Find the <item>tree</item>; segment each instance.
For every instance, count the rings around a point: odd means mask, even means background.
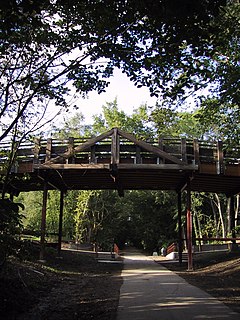
[[[153,137],[154,131],[150,124],[149,113],[147,105],[142,105],[135,109],[131,115],[127,115],[124,111],[119,110],[117,102],[117,98],[112,102],[106,102],[106,105],[102,106],[102,113],[93,117],[94,121],[91,130],[95,134],[99,134],[104,132],[114,127],[118,127],[127,132],[131,132],[137,136],[145,137],[146,138]]]
[[[172,137],[178,137],[182,136],[188,138],[195,138],[202,139],[206,134],[206,128],[199,120],[196,116],[196,113],[199,111],[191,112],[174,110],[158,105],[152,110],[150,117],[154,126],[158,136],[165,137],[171,136]]]
[[[76,240],[80,242],[94,243],[99,244],[101,248],[106,250],[110,250],[116,236],[116,231],[119,226],[116,222],[118,217],[119,212],[119,208],[116,204],[119,199],[115,191],[97,190],[91,190],[89,191],[80,191],[77,199],[75,220],[75,230]]]
[[[240,118],[239,105],[235,104],[228,104],[230,103],[223,104],[219,103],[218,99],[206,99],[202,104],[200,108],[196,111],[194,116],[201,126],[205,128],[205,136],[212,139],[217,140],[223,140],[229,149],[233,148],[239,144],[240,126]]]
[[[139,191],[133,190],[126,192],[124,198],[119,198],[120,209],[118,218],[118,222],[115,235],[116,241],[120,246],[124,245],[125,243],[129,243],[140,248],[144,248],[150,252],[157,249],[163,245],[167,245],[176,239],[176,221],[174,217],[176,208],[175,207],[176,195],[170,192],[156,191]]]
[[[239,30],[238,25],[239,4],[236,0],[225,6],[228,1],[218,0],[211,1],[207,0],[196,1],[182,0],[179,8],[177,0],[165,1],[110,1],[104,0],[88,1],[78,0],[36,1],[18,0],[1,4],[0,9],[1,25],[0,68],[1,77],[0,86],[0,122],[3,129],[0,135],[0,141],[12,134],[14,149],[31,132],[40,128],[38,124],[44,116],[49,103],[64,108],[69,108],[68,95],[73,96],[74,92],[70,88],[70,83],[78,94],[85,96],[92,90],[96,90],[100,93],[105,90],[109,78],[113,73],[114,68],[121,68],[138,87],[148,86],[151,94],[163,98],[163,104],[178,103],[187,95],[213,83],[215,95],[220,101],[238,104],[239,81],[238,46]],[[15,155],[13,151],[9,158],[14,159]],[[12,160],[8,163],[8,173],[11,166]]]
[[[77,0],[37,1],[19,0],[2,4],[0,10],[2,33],[0,53],[1,65],[1,122],[4,127],[0,140],[7,136],[16,125],[27,132],[31,127],[30,123],[37,113],[42,114],[49,100],[62,107],[67,107],[66,95],[70,93],[68,83],[73,84],[79,94],[85,95],[92,90],[97,90],[100,94],[106,87],[115,67],[121,68],[137,86],[147,85],[153,95],[168,96],[174,98],[184,95],[184,88],[196,90],[206,84],[207,81],[220,81],[222,77],[212,79],[212,71],[218,62],[215,58],[219,49],[223,49],[227,46],[220,47],[217,40],[220,32],[225,43],[233,42],[230,31],[224,39],[225,29],[230,22],[231,15],[237,16],[237,3],[227,16],[226,10],[219,13],[220,7],[227,2],[222,0],[210,1],[206,0],[196,1],[182,0],[179,7],[176,0],[155,2],[130,0],[126,1],[81,1]],[[238,33],[234,32],[234,38]],[[233,4],[228,7],[233,8]]]

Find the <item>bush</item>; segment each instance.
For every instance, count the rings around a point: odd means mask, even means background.
[[[20,232],[22,225],[22,220],[23,216],[19,213],[21,207],[23,210],[23,205],[19,203],[15,203],[8,199],[0,199],[0,260],[0,264],[3,264],[7,256],[15,253],[19,246],[19,238]]]

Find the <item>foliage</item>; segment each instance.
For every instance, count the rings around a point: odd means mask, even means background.
[[[117,102],[117,98],[112,102],[107,102],[106,105],[102,106],[102,113],[93,117],[94,121],[91,130],[95,134],[99,134],[104,132],[114,127],[117,127],[127,132],[130,132],[136,136],[140,137],[139,136],[147,138],[148,137],[152,137],[154,133],[153,129],[150,125],[148,108],[146,105],[142,105],[135,109],[131,115],[127,115],[124,111],[119,110]]]
[[[116,238],[119,245],[123,245],[126,242],[145,249],[149,251],[157,250],[163,245],[167,245],[176,238],[175,227],[177,222],[174,220],[175,210],[175,196],[171,193],[159,191],[128,191],[125,196],[121,201],[122,212],[119,218],[120,226],[116,234]]]
[[[1,259],[10,254],[16,252],[18,247],[19,233],[21,229],[22,225],[22,214],[20,214],[20,208],[23,209],[23,205],[19,203],[15,203],[8,199],[0,199],[0,255]]]
[[[220,104],[217,99],[208,99],[203,102],[201,106],[196,112],[194,116],[201,126],[202,125],[205,129],[205,135],[208,139],[221,140],[225,141],[229,148],[239,145],[240,141],[239,139],[240,131],[240,118],[239,105],[227,104]]]
[[[75,212],[77,204],[78,195],[80,191],[76,190],[71,190],[69,191],[68,191],[64,198],[64,203],[63,222],[63,235],[67,240],[74,239],[75,235],[75,227],[76,229],[75,222],[75,218],[76,212]]]
[[[18,198],[18,201],[24,203],[24,208],[23,215],[24,213],[23,225],[24,229],[26,229],[30,231],[34,231],[39,232],[41,228],[41,220],[42,200],[42,192],[38,191],[34,191],[36,192],[21,193]]]
[[[218,0],[211,1],[205,0],[197,1],[181,0],[180,7],[176,0],[166,1],[138,1],[134,0],[120,1],[81,1],[77,0],[59,1],[11,1],[0,5],[0,12],[2,33],[0,50],[1,68],[1,123],[5,127],[0,140],[10,133],[14,126],[18,125],[18,131],[27,133],[34,128],[30,123],[38,117],[38,122],[44,114],[49,100],[62,107],[68,108],[67,95],[71,93],[68,84],[73,84],[79,94],[84,96],[93,89],[101,93],[107,87],[109,77],[113,74],[114,67],[121,68],[138,87],[148,86],[152,95],[163,97],[169,97],[175,102],[178,98],[197,90],[209,82],[218,83],[219,97],[228,98],[238,90],[229,89],[229,84],[237,84],[239,61],[237,56],[238,40],[238,3],[221,8],[228,1]],[[222,63],[226,55],[229,59],[229,64]]]
[[[93,190],[91,191],[81,191],[78,196],[76,208],[75,222],[76,230],[76,239],[80,242],[97,243],[103,249],[109,250],[113,243],[116,230],[116,218],[118,217],[118,213],[116,203],[118,199],[117,193],[113,191],[109,191],[99,190],[97,191]]]
[[[72,191],[68,192],[65,198],[63,229],[63,234],[69,239],[75,239],[82,242],[96,242],[104,249],[108,250],[114,241],[120,246],[130,243],[150,251],[156,250],[162,246],[166,246],[177,238],[177,221],[176,194],[170,192],[154,191],[125,191],[125,198],[119,198],[116,191],[100,190]],[[117,100],[103,106],[103,113],[96,116],[92,127],[87,128],[82,125],[81,114],[77,114],[72,118],[67,119],[66,124],[55,133],[56,138],[66,138],[70,135],[79,138],[81,134],[90,136],[99,134],[113,127],[118,126],[139,136],[146,138],[157,134],[163,135],[205,138],[209,135],[208,119],[210,123],[211,113],[205,123],[199,123],[199,112],[179,112],[159,106],[153,110],[150,117],[147,106],[141,106],[134,111],[131,116],[118,109]],[[201,193],[192,193],[192,206],[195,237],[225,235],[227,216],[226,200],[224,196],[208,195]],[[28,194],[24,201],[27,219],[26,223],[33,228],[40,229],[42,196],[40,192]],[[59,200],[59,191],[49,191],[48,196],[47,221],[47,232],[57,232],[58,228]],[[211,136],[213,139],[215,134],[213,130]],[[149,116],[151,120],[151,127],[149,120]]]
[[[59,124],[56,128],[55,124],[52,129],[53,133],[53,137],[57,139],[66,139],[70,137],[78,138],[82,136],[86,137],[90,135],[89,131],[90,132],[91,128],[89,128],[89,126],[84,124],[84,117],[82,113],[78,112],[76,112],[73,116],[69,117],[65,117],[63,123]]]
[[[196,112],[183,112],[177,111],[158,105],[151,111],[151,118],[153,125],[156,129],[157,133],[160,137],[181,137],[179,136],[190,138],[196,138],[201,139],[205,136],[206,128],[198,120],[196,116]]]

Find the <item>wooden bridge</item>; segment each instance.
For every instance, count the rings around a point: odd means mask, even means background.
[[[19,146],[16,158],[11,170],[11,178],[7,188],[8,193],[17,194],[22,191],[43,190],[44,181],[48,181],[48,189],[58,189],[64,191],[70,190],[103,189],[116,189],[121,196],[125,190],[134,189],[169,190],[183,191],[188,181],[191,181],[190,185],[191,191],[199,191],[223,193],[229,196],[240,193],[240,146],[230,150],[220,141],[214,142],[172,138],[144,141],[136,138],[132,135],[115,128],[97,137],[91,138],[70,138],[66,140],[49,139],[45,140],[36,139],[35,143],[27,142]],[[4,176],[4,170],[1,166],[9,149],[9,145],[3,142],[0,146],[0,172]]]
[[[187,224],[188,262],[188,269],[191,270],[193,266],[192,257],[192,227],[191,204],[191,191],[200,191],[222,193],[230,198],[230,219],[231,229],[234,230],[235,225],[234,200],[233,196],[240,192],[240,147],[236,147],[229,150],[221,141],[213,142],[171,138],[145,141],[138,139],[134,136],[117,128],[113,129],[97,137],[85,139],[81,138],[76,139],[72,138],[62,141],[52,139],[42,140],[37,140],[33,143],[26,143],[18,146],[15,160],[12,165],[5,190],[13,196],[23,191],[43,190],[43,202],[41,232],[41,248],[40,259],[44,258],[46,219],[47,195],[48,189],[57,189],[61,191],[59,221],[59,232],[58,249],[60,254],[61,247],[63,204],[63,197],[66,190],[117,189],[120,196],[124,196],[124,190],[136,189],[159,190],[175,190],[178,194],[179,252],[179,261],[182,260],[181,250],[182,246],[182,216],[181,194],[186,188],[187,194],[186,216]],[[9,144],[0,144],[0,174],[4,180],[6,174],[4,163],[8,158],[10,148]]]

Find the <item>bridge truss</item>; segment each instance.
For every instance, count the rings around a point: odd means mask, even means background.
[[[124,196],[124,190],[175,190],[178,195],[178,201],[179,223],[181,219],[181,195],[183,191],[187,190],[187,231],[189,259],[189,269],[192,268],[192,251],[191,191],[222,193],[231,198],[240,192],[240,147],[229,150],[221,141],[215,142],[170,138],[144,141],[116,127],[96,137],[62,140],[49,139],[45,140],[36,139],[34,143],[28,142],[18,147],[16,157],[11,169],[10,179],[4,187],[9,194],[16,195],[20,192],[42,190],[44,191],[42,218],[42,246],[41,255],[43,259],[45,234],[47,190],[56,189],[61,190],[59,241],[59,251],[61,247],[61,223],[63,207],[63,194],[69,190],[117,189],[119,196]],[[3,178],[6,173],[2,164],[10,147],[3,143],[0,147],[0,173]],[[181,249],[181,230],[179,230],[179,246]]]

